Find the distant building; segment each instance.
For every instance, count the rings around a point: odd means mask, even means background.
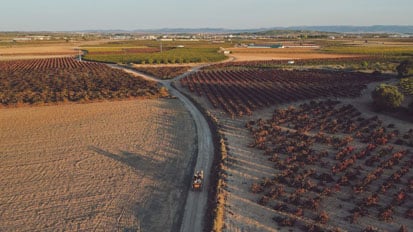
[[[248,48],[283,48],[285,47],[281,44],[263,44],[265,45],[257,44],[250,44],[249,43]]]
[[[17,37],[12,40],[15,41],[26,41],[39,40],[43,41],[44,40],[51,40],[52,37],[50,36],[26,36],[24,37]]]
[[[33,39],[25,37],[20,37],[18,38],[13,38],[13,41],[17,42],[18,41],[30,41]]]
[[[26,36],[26,38],[31,38],[31,40],[51,40],[52,37],[50,36],[44,36],[40,35],[42,36]]]
[[[114,35],[116,36],[112,36],[111,35],[110,40],[128,40],[132,38],[130,35]]]

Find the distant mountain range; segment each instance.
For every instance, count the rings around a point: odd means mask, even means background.
[[[264,28],[248,29],[236,29],[214,28],[173,28],[151,29],[125,30],[86,30],[81,32],[108,33],[151,33],[180,34],[188,34],[209,33],[213,34],[238,33],[253,33],[269,31],[274,31],[278,30],[283,31],[314,31],[321,32],[344,33],[388,33],[409,34],[413,34],[413,25],[409,26],[399,25],[375,25],[373,26],[303,26],[281,27]]]

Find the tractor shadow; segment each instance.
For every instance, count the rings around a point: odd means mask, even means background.
[[[144,172],[146,176],[148,174],[156,175],[156,171],[164,165],[164,161],[159,161],[140,154],[120,150],[119,153],[113,153],[94,146],[88,146],[89,150],[96,152],[98,154],[102,155],[111,159],[119,162],[130,167],[135,171]]]

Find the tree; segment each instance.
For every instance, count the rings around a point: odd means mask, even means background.
[[[404,95],[397,90],[399,89],[395,86],[384,84],[379,85],[381,86],[376,87],[376,88],[372,93],[373,103],[375,107],[379,110],[393,110],[399,107],[404,99]]]
[[[159,90],[160,97],[167,98],[165,97],[169,97],[169,93],[167,89],[167,88],[162,86]]]
[[[409,75],[410,73],[410,69],[413,69],[413,62],[410,60],[403,60],[396,68],[396,69],[398,73],[399,77],[403,77]]]

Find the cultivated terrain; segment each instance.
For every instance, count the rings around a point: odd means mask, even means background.
[[[412,226],[412,204],[413,178],[412,167],[413,125],[411,121],[401,120],[388,115],[375,113],[371,105],[371,91],[382,82],[395,83],[399,81],[379,75],[324,70],[284,71],[276,69],[258,69],[254,67],[238,66],[234,63],[208,67],[203,71],[188,76],[180,81],[178,86],[208,110],[219,121],[220,133],[224,136],[228,155],[225,160],[222,178],[225,182],[222,193],[226,199],[223,231],[398,231]]]
[[[413,177],[412,168],[413,124],[408,107],[413,106],[413,66],[406,61],[405,79],[396,78],[399,66],[413,55],[412,39],[349,35],[344,35],[339,39],[298,35],[284,39],[264,38],[253,40],[249,37],[196,40],[141,40],[107,41],[95,35],[61,37],[59,41],[0,42],[0,61],[0,70],[0,187],[0,231],[201,231],[211,227],[218,231],[356,231],[405,231],[413,227]],[[381,83],[391,84],[405,95],[404,102],[393,112],[379,112],[373,108],[371,93]],[[206,171],[202,192],[189,190],[194,169]],[[84,61],[73,58],[81,47]],[[267,48],[247,48],[254,43]],[[280,44],[286,48],[268,48]]]
[[[129,100],[116,102],[105,102],[89,104],[74,104],[40,107],[29,107],[0,110],[0,186],[0,231],[52,231],[56,230],[85,231],[123,231],[127,230],[150,231],[176,231],[179,227],[178,223],[182,215],[188,186],[186,177],[190,176],[195,140],[194,136],[195,130],[191,117],[178,100]]]

